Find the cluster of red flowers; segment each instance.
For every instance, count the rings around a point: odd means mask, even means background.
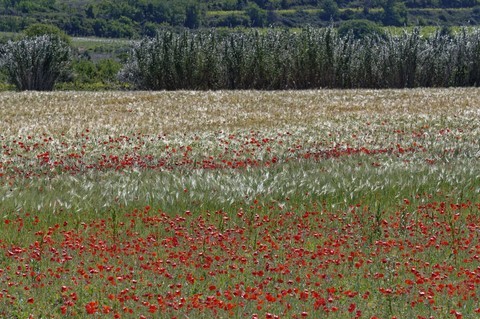
[[[480,201],[470,198],[455,198],[436,189],[433,193],[414,194],[383,210],[362,198],[338,208],[314,201],[284,205],[272,199],[245,198],[245,202],[217,210],[163,211],[160,204],[154,208],[147,206],[137,209],[111,207],[98,217],[84,219],[81,211],[61,211],[65,218],[60,222],[56,212],[27,212],[20,208],[3,216],[0,247],[0,317],[21,317],[30,313],[39,318],[75,317],[150,318],[324,318],[474,318],[479,313],[480,269]],[[384,143],[358,141],[356,134],[343,141],[328,135],[324,141],[301,141],[289,133],[262,135],[257,132],[230,134],[218,132],[208,139],[196,136],[170,142],[167,136],[138,135],[98,138],[86,131],[73,140],[61,137],[20,137],[13,139],[1,138],[0,182],[14,183],[16,179],[30,180],[47,176],[102,171],[127,173],[133,170],[173,171],[179,168],[195,170],[207,169],[238,170],[247,167],[268,167],[287,163],[361,157],[374,167],[382,167],[381,158],[393,158],[408,164],[408,154],[418,154],[424,166],[434,165],[442,155],[456,150],[445,147],[435,159],[424,144],[426,138],[423,132],[390,131],[395,136]],[[454,133],[441,130],[439,138]]]
[[[423,144],[424,133],[412,132],[407,144],[390,143],[386,145],[366,146],[359,143],[337,142],[328,139],[322,142],[301,143],[289,133],[278,133],[268,137],[261,137],[259,133],[253,131],[246,134],[227,134],[218,131],[214,137],[214,142],[208,145],[201,145],[202,138],[198,136],[190,137],[187,144],[183,141],[170,141],[166,135],[153,136],[138,134],[127,136],[96,138],[87,130],[74,140],[62,136],[55,138],[45,135],[38,137],[27,136],[8,140],[0,136],[2,143],[2,159],[0,163],[0,175],[34,177],[67,173],[78,174],[86,171],[125,170],[137,169],[150,170],[173,170],[180,167],[191,169],[215,169],[257,167],[266,167],[278,163],[304,159],[318,160],[363,154],[368,155],[384,154],[403,156],[410,153],[425,152]],[[400,138],[407,133],[402,131],[392,132]],[[372,162],[373,166],[380,166],[380,163]],[[434,159],[425,159],[434,164]],[[356,139],[354,134],[352,141]],[[207,149],[209,154],[205,155]]]
[[[332,313],[344,318],[364,318],[380,312],[394,317],[396,313],[431,313],[434,318],[449,312],[457,318],[462,318],[462,310],[479,312],[477,292],[480,288],[480,245],[478,241],[480,230],[480,205],[469,202],[458,203],[430,202],[414,208],[405,199],[405,205],[386,218],[376,216],[367,206],[356,205],[344,212],[321,209],[303,212],[285,211],[273,205],[254,204],[232,215],[220,210],[199,215],[188,213],[174,216],[148,208],[130,212],[121,219],[108,218],[72,225],[66,222],[42,229],[43,222],[36,216],[26,216],[4,221],[3,229],[34,232],[30,246],[14,246],[3,238],[0,243],[7,266],[0,269],[0,302],[10,308],[0,308],[2,316],[8,315],[8,309],[25,306],[25,302],[35,305],[38,295],[56,295],[52,313],[72,316],[84,314],[104,314],[116,318],[142,315],[154,318],[155,314],[180,318],[182,313],[191,318],[203,312],[212,317],[250,316],[254,318],[318,318]]]

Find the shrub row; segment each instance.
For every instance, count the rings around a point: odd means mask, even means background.
[[[130,60],[121,73],[121,78],[139,89],[157,90],[196,89],[257,89],[266,90],[323,88],[385,88],[475,86],[480,83],[480,30],[464,30],[453,35],[438,32],[430,36],[422,37],[418,30],[400,35],[386,34],[373,34],[357,39],[352,32],[342,37],[333,28],[321,29],[306,28],[300,32],[270,30],[264,33],[253,31],[223,35],[215,31],[174,33],[166,31],[153,38],[147,38],[134,44]]]
[[[119,79],[135,89],[154,90],[254,89],[267,90],[329,88],[385,88],[475,86],[480,83],[480,29],[466,30],[453,34],[439,32],[422,38],[418,30],[400,35],[372,33],[358,37],[352,32],[343,35],[332,28],[321,29],[307,28],[297,33],[285,30],[251,31],[223,34],[214,30],[207,31],[175,33],[170,31],[163,31],[153,38],[146,38],[133,44],[129,61],[123,67],[119,74]],[[68,45],[56,37],[42,36],[9,43],[0,49],[0,63],[11,83],[21,90],[52,90],[55,82],[65,77],[71,57]]]

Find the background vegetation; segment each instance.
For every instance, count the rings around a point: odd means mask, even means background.
[[[426,25],[477,25],[480,21],[480,8],[478,0],[409,0],[405,1],[393,0],[248,0],[196,0],[144,0],[140,1],[120,0],[70,0],[66,1],[52,0],[0,0],[0,31],[9,32],[19,32],[31,24],[39,22],[53,24],[73,36],[92,36],[118,38],[129,38],[147,35],[152,37],[159,26],[166,26],[196,28],[203,27],[250,27],[281,26],[285,27],[324,26],[354,19],[366,19],[385,26]]]
[[[418,29],[398,36],[370,28],[356,28],[365,32],[349,32],[343,36],[333,28],[315,29],[307,28],[298,33],[271,30],[265,33],[251,32],[233,33],[223,37],[215,32],[193,34],[186,32],[182,34],[164,33],[153,39],[144,40],[134,46],[131,61],[123,68],[124,79],[142,89],[305,89],[326,87],[333,88],[390,88],[423,87],[474,86],[480,83],[480,34],[478,30],[461,32],[451,35],[441,31],[426,37],[421,37]]]
[[[402,88],[425,87],[477,86],[480,81],[480,29],[464,29],[453,34],[443,29],[423,37],[418,29],[397,35],[372,26],[368,21],[358,21],[349,28],[306,28],[297,32],[274,29],[263,32],[253,30],[223,34],[215,30],[174,32],[164,30],[155,37],[133,42],[128,58],[122,63],[112,59],[91,60],[88,56],[79,55],[72,61],[68,45],[58,37],[45,35],[37,38],[29,37],[3,46],[0,60],[9,82],[21,90],[51,90],[58,81],[65,82],[56,86],[65,89],[91,89],[122,88],[148,90],[202,90],[247,89],[270,90],[327,88]]]
[[[47,35],[32,38],[28,37],[16,42],[10,42],[4,47],[0,62],[0,68],[4,69],[10,83],[14,85],[20,90],[53,90],[55,83],[63,77],[67,77],[71,58],[70,53],[70,48],[67,43],[63,41],[58,37]]]

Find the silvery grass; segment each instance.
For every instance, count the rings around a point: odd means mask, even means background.
[[[53,89],[57,81],[67,76],[69,71],[69,67],[71,60],[71,50],[67,43],[55,36],[46,35],[33,38],[27,38],[17,41],[9,41],[0,51],[0,67],[4,69],[10,83],[16,86],[19,91],[27,90],[48,91]]]
[[[401,35],[387,34],[383,36],[375,35],[360,39],[354,38],[352,34],[342,37],[332,28],[320,29],[306,28],[299,32],[292,32],[284,30],[269,30],[264,33],[249,31],[223,35],[214,30],[177,33],[165,30],[153,38],[146,38],[134,44],[131,50],[131,58],[120,74],[120,78],[137,88],[151,90],[204,89],[303,89],[327,87],[336,88],[389,88],[422,87],[475,86],[480,82],[480,33],[479,29],[463,30],[453,35],[438,33],[423,37],[418,29]]]
[[[93,215],[117,208],[127,209],[149,205],[174,213],[195,209],[202,211],[222,209],[234,213],[238,207],[251,204],[255,199],[290,209],[320,202],[339,210],[359,202],[385,209],[395,207],[406,198],[411,200],[428,195],[475,201],[480,193],[480,144],[478,89],[372,91],[368,90],[280,92],[130,92],[78,93],[66,92],[44,93],[5,93],[0,96],[0,109],[5,129],[0,140],[7,148],[18,149],[19,138],[28,145],[41,144],[46,137],[52,140],[34,152],[21,152],[18,157],[3,153],[0,157],[5,175],[0,190],[0,207],[7,215],[19,211],[42,212],[70,212]],[[133,167],[122,170],[86,170],[73,176],[67,173],[29,178],[13,175],[7,170],[10,165],[27,171],[38,165],[37,154],[49,152],[53,162],[56,154],[86,151],[84,161],[95,160],[104,154],[121,156],[125,154],[152,155],[155,159],[167,157],[166,144],[176,148],[192,146],[191,157],[199,160],[224,152],[225,144],[219,142],[232,134],[241,138],[230,140],[229,149],[240,150],[254,131],[257,137],[272,139],[271,152],[280,159],[276,165],[243,169],[206,170],[181,166],[172,170],[151,170]],[[411,146],[416,143],[426,148],[412,153],[358,154],[351,156],[313,160],[302,160],[304,153],[327,151],[335,146],[373,149],[385,149]],[[132,138],[128,142],[111,145],[104,141],[127,134]],[[269,154],[256,150],[257,160],[268,159]],[[290,149],[300,144],[299,154],[291,155]],[[18,115],[8,112],[8,106],[15,108],[18,103]]]
[[[81,214],[81,218],[93,217],[100,213],[114,209],[126,211],[147,205],[175,214],[189,210],[199,213],[221,209],[233,214],[238,208],[252,206],[255,200],[285,209],[312,209],[314,204],[323,203],[326,209],[346,209],[351,205],[362,203],[385,210],[400,206],[405,197],[415,203],[418,195],[420,203],[429,196],[440,201],[451,196],[453,201],[474,200],[480,196],[480,169],[473,164],[479,158],[445,158],[434,166],[428,165],[418,155],[410,165],[403,162],[406,157],[396,160],[383,156],[368,157],[357,155],[350,158],[325,160],[321,162],[309,161],[299,162],[293,161],[269,168],[238,170],[147,171],[109,172],[88,172],[79,176],[61,175],[52,178],[42,177],[33,180],[21,179],[10,185],[6,183],[0,187],[3,215],[7,216],[21,212],[54,212],[53,218],[62,218],[63,213]],[[376,160],[383,165],[378,168],[370,164]]]

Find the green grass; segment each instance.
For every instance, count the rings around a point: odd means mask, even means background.
[[[353,203],[359,202],[377,205],[383,209],[391,210],[400,205],[404,198],[414,198],[418,194],[428,193],[437,198],[441,198],[447,194],[473,199],[479,193],[479,186],[476,182],[480,174],[480,170],[470,164],[474,158],[455,159],[451,164],[452,158],[446,157],[442,163],[432,167],[423,159],[415,159],[408,164],[402,163],[407,157],[395,161],[385,156],[368,156],[360,155],[345,159],[336,159],[321,161],[294,162],[267,168],[253,168],[237,171],[224,170],[216,171],[195,170],[191,171],[180,170],[161,172],[92,172],[77,176],[62,175],[54,177],[38,178],[34,180],[21,180],[11,185],[4,185],[1,190],[2,209],[7,212],[26,211],[69,211],[86,214],[92,218],[117,206],[127,210],[148,205],[170,212],[180,212],[194,208],[198,212],[218,209],[233,211],[245,201],[250,202],[258,198],[267,203],[277,203],[290,209],[298,207],[312,208],[312,203],[324,202],[329,209],[346,209]],[[378,168],[372,165],[372,161],[382,163],[383,167]],[[63,218],[60,213],[58,222]]]
[[[387,27],[383,27],[383,29],[392,34],[397,35],[401,35],[405,33],[405,32],[410,33],[417,29],[420,31],[420,35],[423,37],[428,37],[433,35],[440,30],[441,30],[441,27],[434,26],[414,27],[416,26],[408,27],[397,27],[389,26]],[[471,30],[473,30],[473,28],[464,27],[458,26],[454,27],[449,27],[448,30],[453,34],[457,34],[466,29],[467,33]]]
[[[244,11],[240,10],[228,10],[230,11],[222,10],[219,10],[215,11],[207,11],[207,16],[218,16],[237,15],[243,15],[245,14]]]
[[[129,46],[132,40],[124,39],[112,39],[93,37],[72,37],[72,43],[74,47],[79,48],[86,50],[98,50],[98,48],[102,48],[104,50],[108,50],[112,51],[120,48],[124,48]]]

